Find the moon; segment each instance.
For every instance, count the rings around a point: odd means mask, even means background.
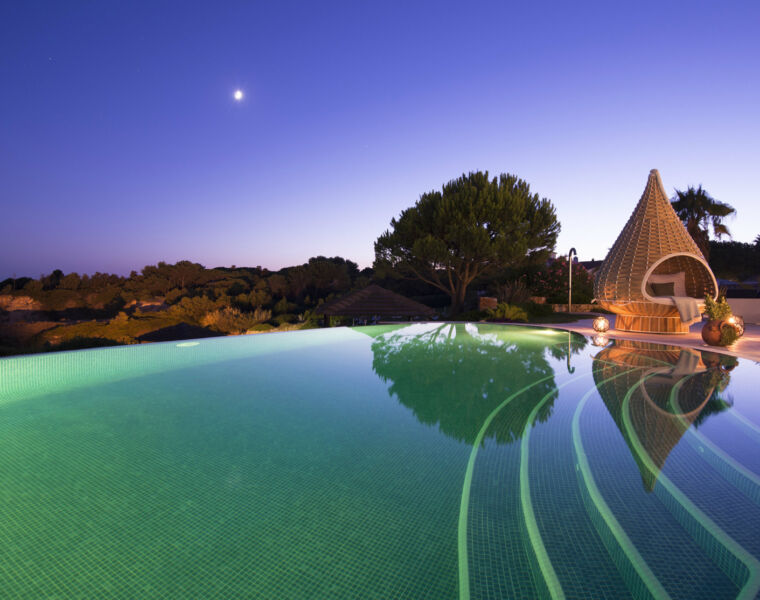
[[[240,102],[244,98],[244,94],[242,90],[240,89],[236,89],[233,94],[233,96],[234,100]]]

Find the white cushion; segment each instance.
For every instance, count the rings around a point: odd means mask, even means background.
[[[685,288],[685,272],[677,272],[679,273],[665,274],[651,274],[646,283],[668,283],[672,282],[674,285],[674,296],[681,297],[686,297],[687,295]],[[649,289],[646,291],[651,294]]]

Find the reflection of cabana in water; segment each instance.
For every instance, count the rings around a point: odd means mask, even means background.
[[[602,307],[617,314],[615,326],[619,330],[656,333],[687,333],[690,325],[700,318],[705,295],[716,297],[718,290],[716,280],[701,252],[674,211],[667,197],[657,170],[651,170],[644,193],[634,211],[606,257],[595,279],[594,289],[595,297]]]
[[[698,353],[682,348],[622,340],[596,354],[593,366],[593,375],[603,401],[622,434],[640,470],[645,489],[652,492],[658,475],[671,451],[678,443],[685,432],[697,419],[709,401],[715,386],[711,373],[706,370]],[[676,405],[670,405],[670,395],[673,386],[684,378]],[[646,453],[658,472],[653,472],[642,459],[641,452]],[[618,376],[601,386],[601,381]],[[621,369],[631,370],[621,375]]]

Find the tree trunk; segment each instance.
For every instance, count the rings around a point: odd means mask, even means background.
[[[464,303],[465,298],[466,286],[460,283],[452,290],[451,297],[452,301],[451,306],[451,315],[452,317],[459,314],[462,310]]]

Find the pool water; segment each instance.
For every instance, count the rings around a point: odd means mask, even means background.
[[[0,592],[2,598],[681,598],[685,599],[756,598],[760,588],[760,367],[750,361],[670,346],[625,342],[595,346],[580,335],[548,329],[497,325],[436,323],[316,330],[37,355],[0,360]]]

